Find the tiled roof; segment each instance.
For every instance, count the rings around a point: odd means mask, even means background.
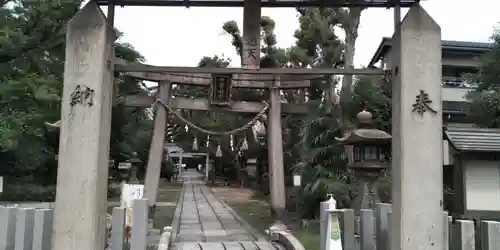
[[[467,108],[468,103],[466,102],[448,101],[444,101],[443,100],[442,105],[443,114],[447,115],[451,115],[455,114],[460,115],[460,114],[465,115],[467,111],[468,107]]]
[[[500,152],[500,129],[471,128],[448,127],[445,131],[446,136],[453,146],[453,147],[459,151],[478,152]]]

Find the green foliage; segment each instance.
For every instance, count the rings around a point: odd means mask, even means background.
[[[295,143],[297,155],[294,163],[293,172],[298,173],[302,176],[303,185],[296,193],[295,202],[297,209],[303,218],[312,218],[318,216],[319,202],[324,200],[327,194],[333,193],[340,204],[345,204],[349,199],[350,192],[349,181],[349,176],[346,170],[343,155],[343,148],[336,144],[335,137],[341,137],[340,125],[338,118],[338,107],[334,107],[336,93],[332,92],[338,80],[332,77],[325,77],[312,82],[314,83],[308,92],[311,107],[308,115],[295,131],[299,134],[297,138],[299,143]],[[332,21],[333,9],[325,8],[317,9],[298,9],[300,28],[295,32],[296,44],[287,51],[292,65],[296,67],[337,67],[341,61],[343,46],[333,28],[337,23]]]
[[[54,202],[56,193],[56,187],[52,185],[53,186],[42,186],[35,184],[19,184],[9,183],[9,185],[5,185],[4,189],[2,193],[0,193],[0,201],[15,202]],[[107,194],[108,198],[116,198],[120,196],[121,191],[119,187],[113,187],[109,186]]]
[[[341,80],[332,76],[312,80],[312,86],[304,93],[297,91],[284,91],[285,100],[292,102],[303,101],[304,94],[308,97],[311,108],[307,117],[296,117],[288,115],[282,119],[286,183],[289,183],[294,172],[302,174],[303,186],[294,192],[294,202],[302,216],[310,218],[317,215],[319,203],[329,193],[333,193],[341,206],[348,206],[354,193],[350,184],[355,181],[353,175],[346,167],[346,160],[344,156],[344,148],[336,142],[335,137],[342,137],[342,130],[353,126],[351,121],[358,112],[367,107],[372,111],[382,129],[390,129],[390,86],[376,78],[361,77],[355,81],[352,89],[348,88],[344,95],[348,97],[347,101],[342,103],[345,119],[340,119],[340,108],[335,85]],[[261,67],[344,67],[345,44],[337,37],[334,27],[341,27],[349,33],[349,39],[354,40],[357,36],[357,26],[359,22],[360,10],[321,8],[309,9],[298,9],[300,28],[295,32],[296,44],[287,49],[276,48],[276,37],[273,32],[275,24],[273,20],[267,17],[261,18]],[[259,159],[260,191],[267,191],[267,149],[265,137],[259,137],[259,147],[248,152]],[[238,55],[241,55],[242,45],[241,33],[234,20],[223,24],[224,31],[231,36],[233,45]],[[239,95],[237,90],[234,98]]]
[[[491,51],[483,56],[480,61],[481,63],[479,70],[479,74],[471,76],[469,80],[473,82],[479,82],[478,88],[468,96],[472,101],[469,107],[469,115],[475,123],[484,127],[500,128],[500,77],[499,73],[500,65],[500,31],[498,28],[493,35],[492,38],[494,42]]]
[[[9,184],[11,185],[5,185],[3,193],[0,194],[0,201],[16,202],[31,201],[48,202],[52,202],[55,200],[55,196],[56,190],[55,186],[42,187],[38,185],[29,184],[25,184],[19,185]]]
[[[350,97],[345,109],[349,112],[345,115],[351,120],[354,120],[357,113],[364,109],[365,109],[371,112],[374,118],[375,123],[379,125],[379,129],[386,131],[391,131],[391,104],[392,106],[391,97],[391,92],[392,86],[379,77],[361,76],[356,79],[353,89],[350,93]]]
[[[58,131],[49,131],[43,123],[52,122],[59,120],[64,64],[65,42],[65,28],[68,21],[79,9],[81,1],[71,1],[58,4],[42,1],[29,3],[18,1],[11,1],[0,6],[0,176],[4,176],[7,183],[23,182],[33,185],[52,185],[56,183],[57,162],[55,158],[58,148]],[[137,151],[142,158],[146,160],[152,125],[151,119],[144,109],[123,106],[123,96],[145,91],[140,82],[129,77],[119,75],[116,82],[117,92],[113,108],[111,146],[111,158],[119,162],[127,159],[131,152]],[[116,43],[115,48],[116,56],[129,61],[141,61],[145,59],[129,44]],[[33,191],[33,196],[46,196]],[[30,194],[26,194],[26,199],[30,199]]]
[[[335,116],[321,108],[312,110],[309,115],[302,124],[300,132],[301,140],[299,145],[300,149],[300,159],[294,167],[294,172],[299,173],[302,177],[303,185],[298,192],[296,204],[298,209],[303,217],[310,218],[316,217],[319,210],[319,202],[325,199],[326,195],[331,193],[335,196],[341,206],[345,206],[349,204],[350,198],[350,190],[351,176],[348,172],[345,163],[344,153],[344,148],[337,143],[335,138],[341,137],[338,121]]]

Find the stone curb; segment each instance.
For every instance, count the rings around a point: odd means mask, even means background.
[[[230,213],[244,228],[246,230],[258,241],[267,241],[266,237],[261,233],[255,229],[246,221],[240,216],[224,201],[219,197],[217,196],[213,190],[213,188],[210,188],[210,190],[216,199],[220,201],[221,203]]]
[[[157,250],[168,250],[170,245],[170,238],[172,234],[172,227],[166,226],[164,228],[159,241]]]
[[[172,223],[169,236],[169,242],[168,242],[170,245],[170,242],[175,242],[176,240],[179,229],[180,222],[182,209],[184,197],[185,189],[185,185],[183,185],[182,189],[179,195],[179,196]],[[163,232],[162,235],[163,237]]]
[[[273,242],[279,243],[281,245],[286,249],[293,250],[305,250],[305,249],[301,242],[292,234],[286,231],[280,230],[272,231],[268,230],[268,236],[270,241]]]

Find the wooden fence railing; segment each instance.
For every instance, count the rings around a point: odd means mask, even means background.
[[[48,207],[46,208],[36,208],[41,206],[32,205],[35,208],[28,208],[15,205],[0,206],[0,250],[24,249],[41,250],[51,250],[52,229],[54,213],[51,205],[47,203],[41,207]],[[148,222],[148,207],[146,199],[133,200],[132,207],[132,224],[130,236],[127,236],[125,226],[125,208],[119,207],[113,208],[112,217],[110,222],[108,222],[108,243],[106,249],[111,250],[142,250],[157,249],[157,243],[148,242],[148,233],[149,229]]]
[[[368,209],[360,211],[359,217],[355,216],[354,210],[350,209],[343,209],[333,213],[338,215],[340,220],[341,235],[343,250],[390,250],[390,230],[391,204],[387,204],[379,203],[374,210]],[[445,238],[445,246],[443,250],[500,250],[500,222],[494,221],[482,221],[475,225],[474,221],[468,220],[454,220],[449,216],[447,212],[443,212],[443,222],[446,225],[443,237]],[[476,242],[476,231],[480,232],[479,238],[481,242]],[[326,219],[323,223],[330,223],[330,220]],[[322,243],[322,250],[326,244]],[[327,236],[325,240],[329,240],[329,236]]]

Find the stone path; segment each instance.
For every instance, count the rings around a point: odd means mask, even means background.
[[[196,172],[187,171],[183,177],[185,180],[185,190],[179,227],[178,238],[178,242],[194,242],[235,241],[256,240],[212,193],[199,178],[199,174]]]
[[[199,250],[208,249],[212,250],[217,249],[222,249],[226,250],[235,249],[270,249],[275,250],[280,248],[269,242],[263,241],[257,241],[254,235],[245,229],[238,219],[234,217],[230,211],[216,198],[201,179],[202,175],[195,171],[184,171],[182,178],[184,181],[185,189],[177,236],[174,242],[172,249],[194,249]]]

